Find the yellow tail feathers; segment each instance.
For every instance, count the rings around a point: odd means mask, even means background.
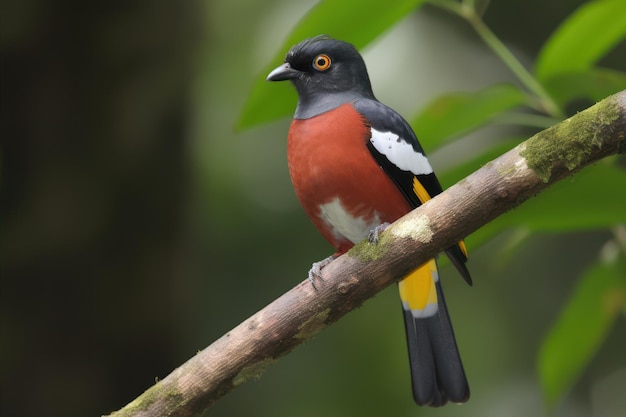
[[[399,290],[404,309],[409,310],[415,318],[428,317],[436,314],[438,301],[435,283],[438,279],[437,265],[435,260],[432,259],[417,269],[413,271],[399,283]]]

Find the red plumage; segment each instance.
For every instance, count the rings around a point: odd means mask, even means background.
[[[409,212],[411,208],[391,179],[387,176],[371,156],[370,152],[365,145],[370,135],[370,130],[361,116],[350,104],[345,104],[333,110],[308,119],[294,119],[289,130],[288,141],[288,161],[291,178],[297,195],[304,209],[322,235],[329,241],[339,254],[344,253],[355,244],[333,232],[333,227],[321,217],[320,206],[337,198],[352,217],[361,218],[368,224],[372,223],[377,214],[379,222],[386,222],[390,223]]]

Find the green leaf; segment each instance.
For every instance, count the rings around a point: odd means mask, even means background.
[[[268,73],[283,62],[286,53],[290,47],[305,39],[321,34],[325,34],[351,43],[360,50],[399,20],[418,7],[425,0],[364,0],[356,2],[341,0],[326,0],[319,3],[307,13],[289,35],[270,64],[262,70],[254,84],[237,124],[237,128],[247,128],[285,116],[293,114],[296,104],[296,94],[290,83],[267,83],[265,79]]]
[[[626,172],[612,163],[604,162],[592,167],[588,167],[581,172],[556,184],[536,198],[532,199],[525,204],[523,216],[525,217],[523,224],[533,230],[540,231],[566,231],[610,227],[626,220],[626,194],[617,190],[626,190]]]
[[[476,156],[475,156],[468,161],[445,170],[437,171],[437,176],[444,188],[447,188],[469,175],[484,165],[513,148],[523,141],[522,137],[516,139],[500,140]]]
[[[537,197],[533,198],[517,208],[499,217],[468,237],[467,242],[472,247],[476,247],[503,231],[519,227],[525,228],[530,232],[564,232],[608,228],[626,221],[626,194],[620,191],[626,189],[626,172],[615,164],[614,160],[600,162],[594,166],[590,166],[568,179],[561,180]]]
[[[544,86],[555,101],[562,107],[574,99],[587,98],[594,101],[599,101],[604,98],[623,90],[626,89],[626,73],[609,69],[595,68],[588,71],[572,73],[564,73],[558,74],[544,81]]]
[[[589,2],[579,8],[557,28],[540,52],[536,64],[535,72],[540,81],[545,81],[560,73],[578,73],[588,70],[606,53],[626,36],[626,0],[603,0]]]
[[[575,381],[604,340],[619,311],[626,307],[626,258],[622,256],[610,262],[598,262],[587,270],[576,287],[573,294],[541,346],[538,361],[538,370],[544,396],[549,406],[554,406],[556,402]]]
[[[465,133],[484,125],[500,113],[525,103],[525,96],[516,86],[509,84],[499,84],[491,86],[479,91],[470,93],[454,93],[441,96],[426,106],[414,120],[412,124],[419,127],[419,136],[427,141],[431,147],[436,146],[445,140]]]

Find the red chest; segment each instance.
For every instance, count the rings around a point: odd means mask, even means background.
[[[383,222],[392,222],[409,211],[410,206],[391,180],[376,163],[366,145],[370,137],[370,129],[351,105],[346,104],[334,110],[309,119],[295,119],[290,128],[288,142],[288,161],[291,178],[297,195],[306,212],[323,235],[338,251],[343,252],[350,248],[353,244],[365,238],[372,228]]]

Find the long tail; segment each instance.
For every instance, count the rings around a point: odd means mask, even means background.
[[[408,346],[414,400],[417,404],[438,407],[448,402],[463,403],[469,399],[469,388],[455,339],[439,279],[436,261],[432,259],[409,275],[398,284],[402,302]]]

